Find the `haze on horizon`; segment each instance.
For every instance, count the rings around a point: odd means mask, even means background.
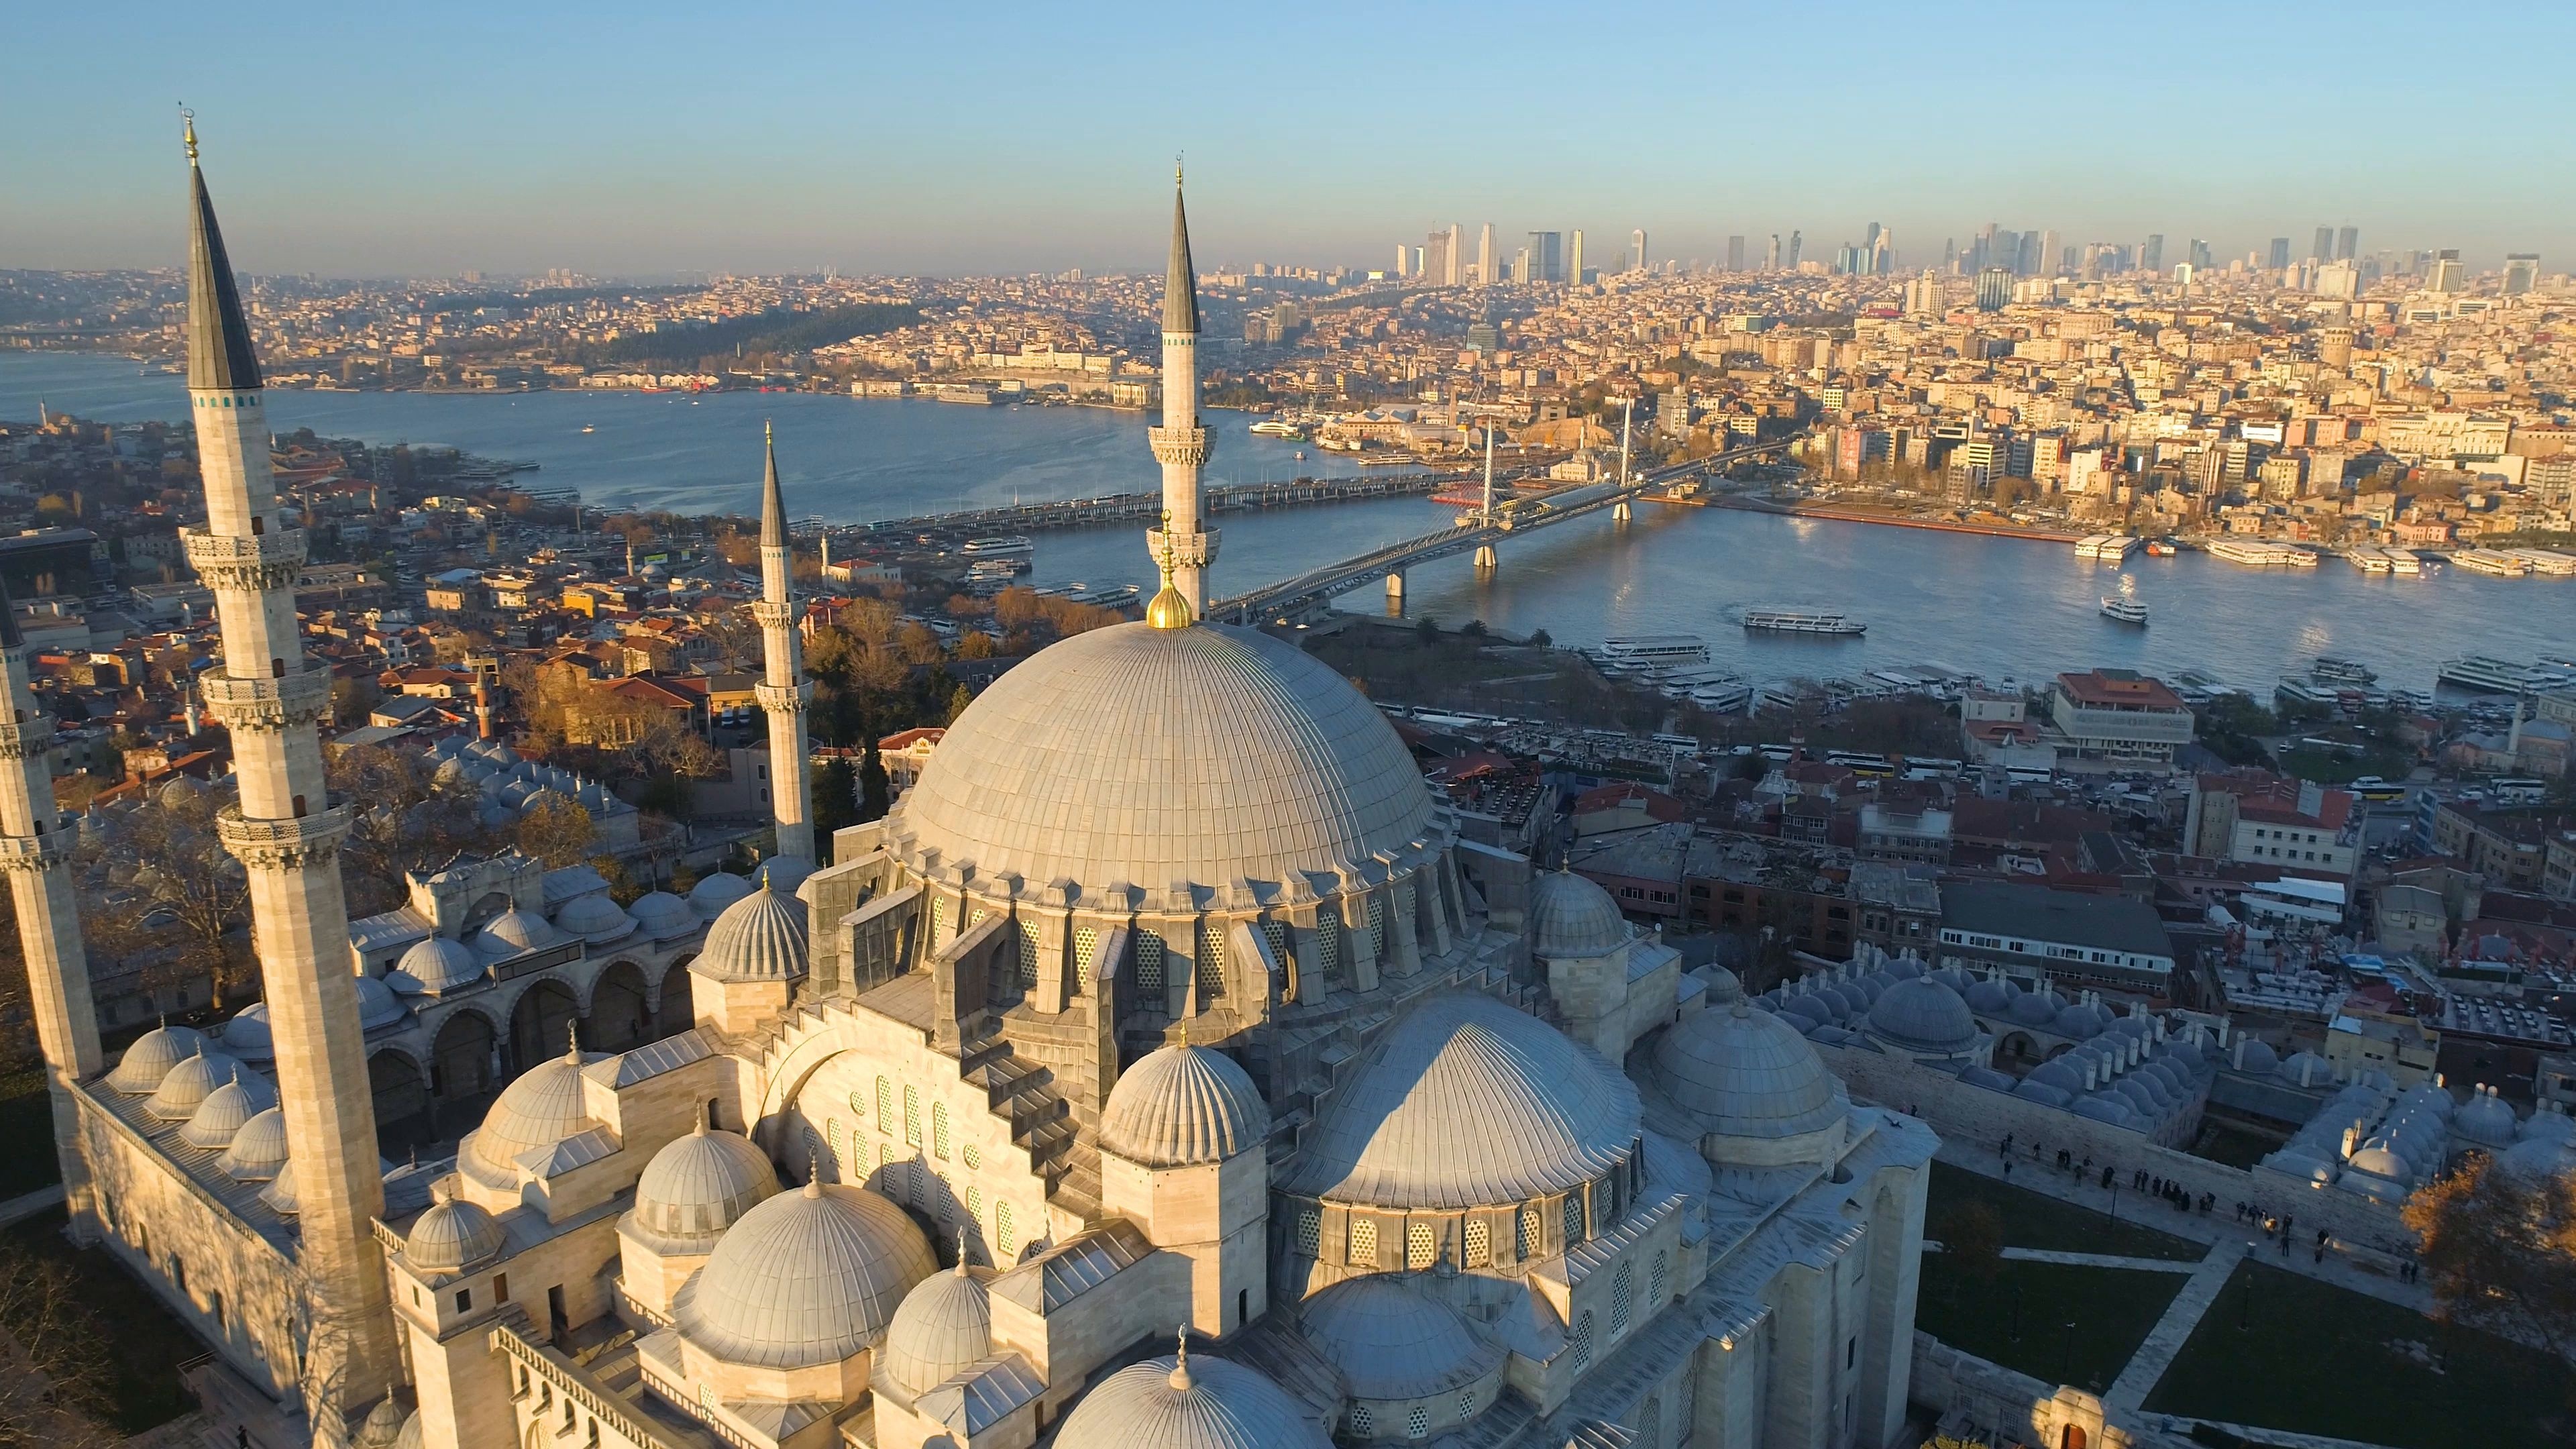
[[[0,267],[83,269],[177,265],[182,170],[175,102],[194,106],[235,263],[252,272],[394,277],[575,270],[608,276],[710,271],[970,274],[1155,265],[1172,154],[1188,153],[1193,231],[1202,263],[1387,266],[1392,245],[1448,223],[1493,222],[1506,251],[1528,229],[1587,230],[1588,255],[1613,263],[1640,226],[1658,258],[1722,257],[1726,236],[1802,230],[1811,260],[1882,222],[1910,270],[1986,223],[2057,230],[2065,243],[2206,237],[2221,261],[2287,235],[2300,256],[2318,223],[2358,225],[2364,249],[2458,246],[2475,269],[2530,250],[2555,272],[2576,252],[2576,145],[2564,120],[2564,56],[2576,50],[2576,6],[2175,5],[2117,15],[2065,4],[1956,9],[1918,5],[1377,8],[1333,4],[1257,14],[1160,6],[1108,14],[779,6],[742,18],[718,6],[559,4],[533,15],[473,2],[422,14],[295,4],[241,13],[114,4],[21,13],[0,103]]]

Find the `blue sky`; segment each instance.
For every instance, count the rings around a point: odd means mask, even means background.
[[[812,269],[949,273],[1147,266],[1158,259],[1172,153],[1189,154],[1194,235],[1201,260],[1387,264],[1394,243],[1446,222],[1586,231],[1590,257],[1612,256],[1643,225],[1658,256],[1716,256],[1728,234],[1804,231],[1810,258],[1882,221],[1912,263],[1986,222],[2057,229],[2067,242],[2208,236],[2223,258],[2330,221],[2359,225],[2365,247],[2455,246],[2490,266],[2506,250],[2539,250],[2552,271],[2576,253],[2576,152],[2564,58],[2576,51],[2576,4],[1899,5],[1850,0],[1831,5],[776,6],[608,4],[330,6],[54,5],[13,14],[0,126],[0,267],[165,266],[178,259],[181,171],[174,103],[195,107],[236,263],[251,271],[381,275],[574,268],[596,272]]]

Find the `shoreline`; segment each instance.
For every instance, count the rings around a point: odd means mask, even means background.
[[[1696,499],[1661,497],[1646,493],[1640,501],[1733,509],[1776,516],[1856,522],[1925,530],[2053,543],[2074,544],[2091,535],[2064,531],[1950,520],[1922,518],[1828,505],[1773,504],[1737,495],[1718,494]]]

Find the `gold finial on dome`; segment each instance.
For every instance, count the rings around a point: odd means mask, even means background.
[[[182,104],[179,109],[183,120],[183,139],[187,159],[192,166],[198,164],[199,158],[198,142],[193,127],[193,110]]]
[[[1167,509],[1162,515],[1163,531],[1159,536],[1164,540],[1155,552],[1161,575],[1161,588],[1147,606],[1145,618],[1150,627],[1161,630],[1190,628],[1196,621],[1189,603],[1174,585],[1174,568],[1169,537],[1170,515]]]

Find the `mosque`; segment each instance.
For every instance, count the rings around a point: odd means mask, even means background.
[[[297,646],[291,582],[305,543],[272,486],[261,380],[191,135],[190,380],[209,514],[186,547],[218,601],[226,656],[205,697],[233,730],[240,794],[222,833],[248,870],[267,997],[252,1029],[156,1032],[103,1062],[22,646],[6,646],[0,836],[36,990],[77,1234],[109,1246],[206,1337],[223,1373],[272,1407],[257,1442],[434,1448],[1313,1449],[1328,1444],[1880,1449],[1905,1423],[1931,1130],[1851,1099],[1798,1026],[1629,925],[1599,886],[1470,840],[1372,704],[1290,642],[1201,621],[1219,534],[1201,520],[1195,281],[1177,183],[1163,321],[1163,523],[1147,541],[1166,578],[1143,620],[1071,637],[1008,671],[959,718],[890,816],[817,842],[805,814],[803,681],[774,451],[763,490],[762,601],[779,853],[758,879],[622,907],[586,882],[501,861],[416,887],[404,920],[347,921],[335,848],[353,806],[326,796],[317,729],[328,687]],[[626,964],[633,1042],[496,1043],[515,1074],[447,1157],[392,1166],[378,1155],[369,1054],[407,1032],[431,1058],[448,1019],[551,981],[581,1005]]]

